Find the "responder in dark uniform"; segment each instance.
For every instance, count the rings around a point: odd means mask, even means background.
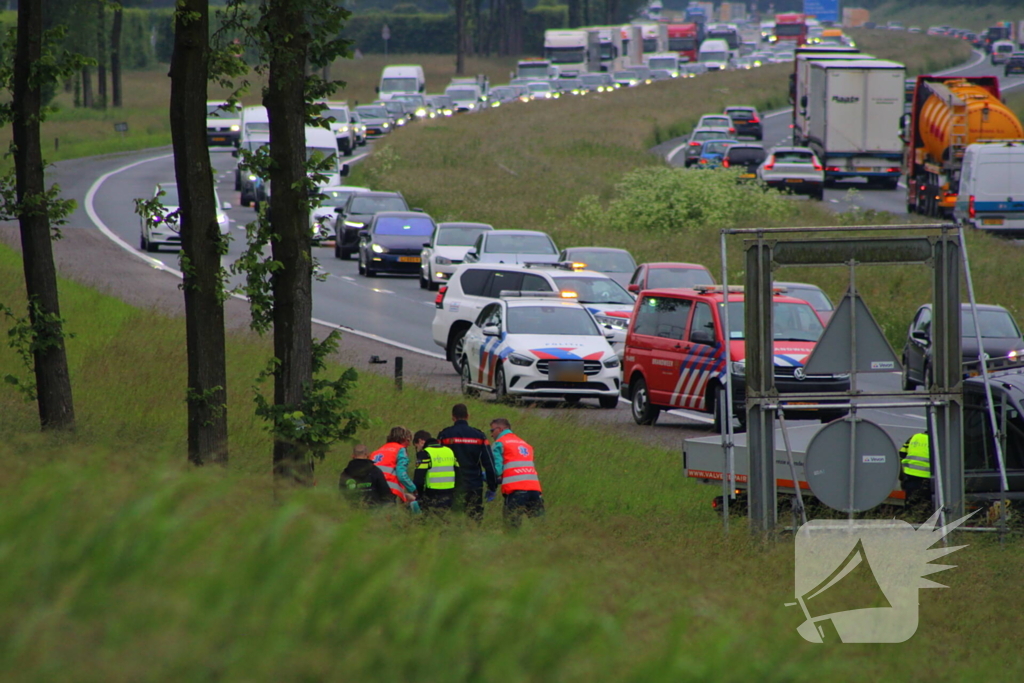
[[[901,465],[901,484],[906,495],[905,505],[909,513],[914,514],[915,511],[922,513],[927,517],[932,505],[931,455],[929,437],[925,431],[912,436],[900,449]]]
[[[442,445],[425,430],[420,430],[413,436],[413,444],[417,452],[413,480],[420,494],[418,501],[423,511],[432,511],[441,516],[451,508],[454,501],[457,461],[451,448]]]
[[[367,447],[362,444],[357,444],[353,449],[352,458],[340,476],[339,485],[340,491],[354,502],[369,507],[376,507],[388,505],[394,505],[395,498],[383,473],[370,459]]]
[[[497,479],[487,438],[483,432],[468,425],[469,414],[466,404],[456,404],[452,410],[453,425],[442,430],[437,437],[441,445],[450,448],[454,453],[457,461],[456,476],[455,508],[464,510],[471,519],[481,522],[483,515],[483,486],[485,476],[490,499],[497,490]]]

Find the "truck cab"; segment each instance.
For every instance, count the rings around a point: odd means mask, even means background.
[[[544,57],[560,69],[560,74],[566,76],[577,76],[588,72],[589,57],[588,50],[589,36],[586,30],[546,30],[545,34]]]
[[[807,41],[807,35],[808,29],[806,20],[803,14],[792,13],[788,14],[776,14],[774,31],[771,42],[775,43],[788,41],[794,42],[797,47],[803,46]]]
[[[387,102],[394,96],[400,94],[417,94],[425,92],[425,78],[423,68],[419,65],[395,65],[385,67],[382,72],[381,79],[377,89],[380,101]]]

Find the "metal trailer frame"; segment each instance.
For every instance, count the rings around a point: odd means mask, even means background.
[[[964,515],[964,471],[963,460],[960,281],[962,264],[972,311],[977,321],[977,309],[964,234],[956,224],[722,229],[720,235],[722,288],[728,292],[727,235],[754,236],[745,241],[745,329],[747,437],[750,459],[747,500],[752,534],[772,533],[777,525],[774,418],[784,402],[796,395],[778,394],[774,381],[773,310],[772,272],[782,265],[843,266],[850,268],[851,290],[855,294],[855,266],[867,264],[915,264],[931,266],[933,309],[933,385],[927,388],[928,426],[934,462],[934,501],[941,514],[958,518]],[[729,344],[725,344],[726,375],[725,388],[729,417],[723,420],[722,444],[725,461],[723,471],[723,527],[728,532],[729,501],[734,495],[734,433],[731,416],[732,396],[732,371]],[[880,401],[907,396],[910,392],[860,392],[856,386],[856,372],[851,372],[851,390],[799,396],[799,400],[847,399],[854,420],[857,409],[875,407],[869,403],[854,404],[855,397]],[[1005,516],[1007,481],[1001,442],[980,333],[975,325],[989,414],[1001,478],[1002,512]],[[938,234],[893,236],[834,236],[805,239],[779,239],[795,234],[864,233],[896,230],[904,232],[938,231]],[[851,306],[851,368],[856,357],[855,318],[856,306]],[[723,307],[723,325],[730,330],[728,306]]]

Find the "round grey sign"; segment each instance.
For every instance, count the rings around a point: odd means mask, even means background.
[[[829,424],[816,433],[809,443],[805,458],[805,475],[811,490],[817,498],[830,507],[850,513],[850,500],[851,480],[850,476],[851,434],[856,431],[853,473],[853,511],[858,512],[870,509],[883,502],[897,486],[900,465],[897,448],[887,433],[875,423],[860,418],[854,422],[847,418]]]

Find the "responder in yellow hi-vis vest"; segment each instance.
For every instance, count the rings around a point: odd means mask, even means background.
[[[932,496],[931,455],[928,433],[922,432],[914,435],[900,448],[901,464],[901,477],[902,487],[906,495],[905,503],[908,509],[922,505],[930,505]]]
[[[416,468],[414,472],[414,483],[420,494],[418,501],[422,510],[442,514],[452,507],[454,499],[457,462],[453,449],[442,445],[425,430],[420,430],[413,436],[413,443],[417,453]]]

